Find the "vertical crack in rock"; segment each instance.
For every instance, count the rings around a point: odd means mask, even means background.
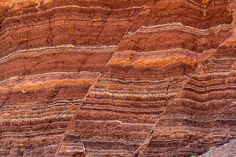
[[[10,86],[9,89],[9,91],[6,98],[2,103],[0,106],[0,110],[1,112],[1,108],[5,105],[6,105],[6,104],[11,97],[12,91],[14,87],[15,86]]]
[[[124,34],[123,32],[122,36],[118,42],[117,45],[119,45],[121,41],[122,41],[126,34],[127,35],[128,34],[130,29],[133,25],[133,23],[135,20],[136,19],[140,16],[140,13],[146,8],[143,7],[139,12],[138,14],[137,12],[137,14],[130,24],[128,28],[127,27],[125,32],[124,30]]]
[[[93,90],[102,74],[100,72],[92,85],[91,85],[86,94],[82,100],[80,106],[75,112],[73,116],[68,124],[67,128],[65,130],[64,134],[61,139],[59,143],[59,145],[55,154],[55,157],[59,156],[61,146],[63,141],[65,137],[69,130],[70,131],[72,129],[73,125],[73,123],[76,119],[77,114],[80,109],[80,108],[84,103],[89,95]],[[84,149],[84,154],[85,152],[86,151],[84,146],[83,145]]]
[[[49,99],[49,102],[53,102],[53,101],[57,96],[61,90],[61,88],[56,89],[55,91]]]
[[[142,16],[142,19],[147,18],[156,4],[159,3],[157,2],[161,0],[157,0],[155,1],[149,6],[149,10],[148,13],[146,13],[144,17],[141,15],[143,11],[148,8],[145,7],[147,6],[142,7],[142,8],[136,15],[132,20],[132,21],[126,30],[122,35],[122,36],[118,42],[117,45],[119,45],[126,35],[128,35],[130,30],[133,26],[135,20],[136,20],[141,16]]]
[[[135,150],[134,155],[133,157],[142,157],[143,154],[146,148],[147,148],[151,141],[154,135],[155,131],[158,126],[159,120],[160,122],[167,112],[168,106],[169,106],[173,103],[174,103],[176,99],[180,96],[183,90],[190,80],[190,77],[188,76],[186,76],[186,78],[181,88],[172,100],[170,100],[170,101],[167,105],[164,110],[159,116],[159,117],[154,124],[150,132],[144,141],[138,148],[139,149]],[[167,92],[169,90],[170,86],[168,84],[167,88]],[[168,93],[169,92],[165,93],[168,94]]]
[[[133,157],[141,157],[143,154],[145,150],[150,143],[155,131],[156,127],[158,127],[158,123],[162,118],[165,113],[166,113],[166,108],[160,115],[160,116],[155,123],[152,128],[146,139],[144,141],[138,148],[139,149],[135,150],[134,155]]]
[[[109,18],[112,13],[112,9],[111,9],[106,16],[106,17],[101,27],[101,31],[100,29],[99,33],[96,38],[94,43],[96,44],[104,30],[105,27]]]
[[[48,20],[48,24],[49,28],[48,26],[49,30],[49,34],[47,40],[48,45],[53,45],[53,42],[54,38],[52,24],[51,18],[50,16]]]

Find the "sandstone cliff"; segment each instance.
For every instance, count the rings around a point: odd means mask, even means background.
[[[205,153],[212,147],[218,147],[236,138],[236,5],[236,1],[231,0],[0,0],[0,157],[53,157],[57,156],[100,157],[186,157]]]

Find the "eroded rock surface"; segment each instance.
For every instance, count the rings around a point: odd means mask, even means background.
[[[53,157],[57,156],[106,157],[169,157],[199,155],[207,152],[210,148],[220,146],[236,138],[236,30],[236,1],[224,0],[0,0],[0,156],[7,157]]]

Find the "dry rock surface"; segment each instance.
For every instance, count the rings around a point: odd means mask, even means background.
[[[212,146],[220,148],[209,153],[216,157],[226,157],[235,156],[235,144],[223,145],[236,138],[236,0],[231,0],[0,0],[0,157],[154,157],[186,157],[207,153]],[[225,156],[221,155],[224,150],[228,150]]]
[[[235,157],[236,155],[236,140],[233,140],[231,141],[228,143],[227,143],[222,146],[215,148],[210,149],[208,152],[198,157]]]

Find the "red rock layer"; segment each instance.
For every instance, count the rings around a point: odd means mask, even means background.
[[[212,147],[221,145],[236,137],[235,82],[236,78],[235,41],[235,9],[233,1],[221,0],[149,0],[112,1],[98,0],[5,0],[0,2],[0,111],[0,156],[38,156],[86,156],[90,157],[95,156],[153,157],[158,156],[190,156],[194,154],[202,154]]]

